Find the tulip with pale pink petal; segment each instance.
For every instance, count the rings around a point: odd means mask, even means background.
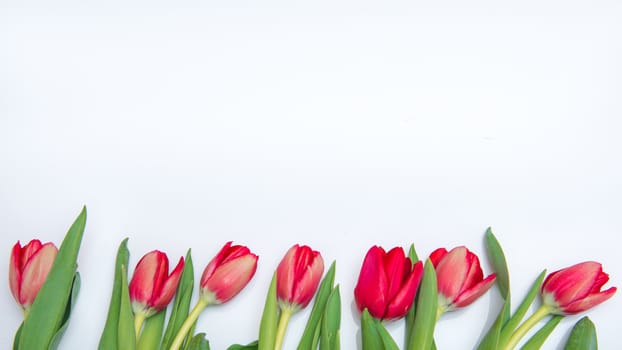
[[[250,281],[256,272],[258,256],[252,253],[249,248],[239,245],[232,245],[232,242],[227,242],[205,268],[200,283],[200,296],[198,301],[180,328],[171,345],[170,350],[178,350],[181,346],[187,334],[198,318],[200,314],[207,306],[215,304],[221,304],[230,300],[240,292]]]
[[[484,278],[479,259],[476,255],[463,246],[460,246],[448,251],[444,248],[440,248],[431,253],[430,259],[435,268],[436,272],[438,288],[438,311],[437,316],[440,317],[444,312],[468,306],[492,287],[495,281],[496,277],[494,273]]]
[[[22,308],[26,316],[40,289],[44,283],[51,268],[58,251],[55,245],[50,242],[43,244],[38,239],[34,239],[22,247],[19,240],[14,246],[11,252],[9,267],[9,283],[10,289],[15,299]]]
[[[180,258],[178,263],[169,275],[169,262],[166,254],[158,250],[154,250],[143,256],[139,261],[136,267],[129,286],[130,299],[135,316],[135,328],[137,337],[145,319],[165,309],[175,294],[184,265],[184,257]]]

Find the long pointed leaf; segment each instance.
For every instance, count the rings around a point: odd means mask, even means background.
[[[424,268],[424,272],[420,288],[415,319],[409,343],[407,349],[410,350],[427,350],[431,348],[433,343],[433,337],[436,320],[438,300],[437,289],[437,281],[435,269],[431,261],[427,258]]]
[[[22,322],[16,332],[14,338],[13,346],[13,350],[19,350],[19,340],[23,326],[23,322]]]
[[[276,337],[278,314],[278,308],[276,292],[276,271],[273,275],[267,295],[261,319],[258,343],[258,350],[274,350]]]
[[[166,309],[165,309],[150,317],[145,321],[142,331],[138,340],[137,350],[156,350],[160,349],[160,344],[166,316]]]
[[[361,328],[362,350],[385,350],[384,342],[377,328],[374,320],[369,313],[367,309],[364,309],[361,315]]]
[[[334,285],[335,268],[335,264],[334,260],[319,286],[315,300],[305,328],[299,344],[297,348],[299,350],[315,350],[318,342],[320,325],[320,321],[324,312],[325,307]]]
[[[117,252],[115,265],[113,287],[106,321],[98,347],[99,350],[117,350],[118,340],[118,326],[121,295],[123,266],[128,266],[129,256],[129,251],[127,247],[128,238],[125,238],[120,244]]]
[[[399,350],[399,347],[390,334],[386,329],[382,322],[376,319],[372,320],[374,321],[378,334],[379,334],[384,346],[384,350]]]
[[[122,273],[121,296],[119,316],[117,347],[123,350],[136,350],[136,336],[134,326],[134,319],[130,300],[127,277],[126,267],[122,265]]]
[[[512,335],[520,323],[531,306],[536,297],[539,293],[541,286],[546,274],[546,269],[536,278],[530,289],[521,303],[517,309],[511,317],[506,323],[503,328],[500,335],[499,342],[500,346],[505,346]]]
[[[68,328],[70,316],[77,299],[81,285],[81,281],[79,271],[74,276],[72,291],[68,301],[64,317],[62,323],[60,327],[52,339],[49,350],[56,350],[65,331]]]
[[[413,303],[410,308],[405,318],[405,331],[404,344],[406,348],[410,341],[410,337],[412,333],[412,326],[413,328],[416,312],[416,306],[418,298],[418,292],[415,298],[414,297]],[[408,255],[413,265],[420,260],[417,255],[414,244],[410,244]]]
[[[559,323],[564,316],[556,315],[551,317],[548,322],[529,339],[521,348],[521,350],[539,350],[544,343],[548,337],[553,331]]]
[[[79,215],[69,229],[59,249],[56,257],[46,280],[35,299],[28,316],[25,321],[20,338],[20,349],[37,350],[48,350],[54,336],[61,325],[73,286],[73,281],[77,268],[77,258],[86,222],[86,208],[84,207]]]
[[[161,349],[166,350],[170,348],[171,344],[189,313],[194,285],[194,274],[193,263],[191,255],[191,251],[189,248],[185,258],[185,262],[180,279],[166,329],[163,338],[162,337]],[[186,338],[188,340],[191,336],[190,331]]]
[[[591,320],[586,316],[578,321],[574,326],[568,339],[565,345],[564,350],[598,350],[597,339],[595,326]]]
[[[209,343],[205,337],[205,333],[200,333],[191,338],[191,339],[189,343],[188,350],[210,350],[210,348]]]
[[[339,338],[341,319],[341,300],[339,288],[338,284],[331,292],[327,301],[324,314],[321,320],[321,333],[320,350],[339,350],[340,348]]]
[[[509,294],[510,288],[509,273],[505,256],[500,244],[492,231],[490,227],[486,230],[485,237],[485,243],[488,255],[496,275],[496,283],[500,291],[503,298],[506,299]]]
[[[476,350],[495,350],[503,348],[499,345],[500,339],[501,331],[505,322],[506,316],[509,312],[510,302],[510,294],[508,294],[503,306],[498,315],[495,321],[491,327],[478,346]]]

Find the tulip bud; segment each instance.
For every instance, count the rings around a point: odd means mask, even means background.
[[[314,295],[318,286],[323,273],[324,267],[323,260],[321,254],[317,251],[312,250],[309,246],[301,246],[297,244],[289,249],[278,266],[277,269],[277,296],[281,308],[289,308],[294,310],[298,310],[307,306]]]
[[[567,315],[579,313],[595,306],[611,298],[616,291],[616,287],[612,287],[604,291],[600,290],[609,279],[608,274],[604,273],[602,269],[602,265],[596,262],[583,262],[561,270],[551,273],[545,280],[542,286],[541,291],[543,303],[552,308],[551,313],[563,315]]]
[[[373,317],[379,319],[398,319],[406,315],[413,302],[415,295],[423,274],[423,264],[419,261],[413,264],[401,247],[396,247],[387,252],[382,247],[372,246],[367,253],[363,262],[357,284],[354,290],[355,300],[358,308],[361,312],[366,308]]]
[[[136,266],[133,276],[129,285],[130,298],[134,312],[148,317],[164,309],[171,300],[177,288],[184,264],[184,259],[182,256],[177,265],[169,276],[169,262],[166,254],[158,250],[154,250],[143,256]]]
[[[22,247],[19,241],[14,245],[11,253],[9,269],[9,281],[10,289],[15,299],[27,313],[40,289],[44,283],[51,268],[58,251],[55,245],[50,242],[43,244],[38,240],[34,239]]]
[[[436,250],[430,255],[430,259],[435,267],[437,279],[439,298],[438,306],[440,313],[467,306],[473,302],[491,288],[496,278],[494,273],[483,279],[483,274],[478,257],[464,246],[454,248],[449,252],[444,248],[440,248]]]
[[[222,304],[230,300],[242,290],[249,282],[256,272],[258,256],[252,253],[248,247],[239,245],[232,246],[232,242],[227,242],[215,257],[209,262],[204,271],[200,283],[201,297],[205,299],[210,303]]]

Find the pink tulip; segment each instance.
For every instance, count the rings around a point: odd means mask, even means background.
[[[301,246],[297,244],[289,249],[278,266],[277,271],[277,297],[281,306],[289,307],[295,310],[305,308],[309,303],[315,293],[323,273],[324,267],[323,260],[321,254],[307,246]]]
[[[439,309],[443,312],[467,306],[473,302],[491,288],[495,281],[496,277],[494,273],[484,278],[478,257],[464,246],[460,246],[455,248],[448,252],[445,248],[440,248],[436,250],[430,255],[430,259],[436,269],[439,298]]]
[[[247,247],[239,245],[232,246],[232,242],[227,242],[215,257],[209,262],[204,271],[200,282],[201,294],[205,298],[211,303],[221,304],[227,302],[240,292],[248,283],[252,278],[256,272],[258,256],[252,253]]]
[[[355,299],[358,309],[362,312],[366,307],[372,316],[378,319],[399,319],[407,313],[412,304],[423,274],[423,264],[419,261],[413,264],[409,258],[405,256],[404,250],[400,247],[396,247],[387,252],[382,247],[372,246],[367,253],[363,262],[357,284],[354,290]]]
[[[612,287],[604,291],[600,290],[609,279],[609,275],[603,272],[601,264],[594,262],[583,262],[561,270],[554,272],[547,276],[542,287],[541,292],[544,304],[549,306],[553,309],[552,313],[564,315],[576,314],[598,305],[613,296],[616,291],[616,287]]]
[[[154,250],[144,255],[138,263],[129,286],[130,297],[133,309],[135,313],[142,313],[146,318],[164,309],[171,300],[176,291],[183,268],[185,259],[181,257],[177,265],[169,276],[169,262],[166,254],[158,250]]]
[[[15,299],[22,307],[26,311],[28,311],[40,289],[44,283],[56,257],[57,253],[57,249],[55,245],[50,242],[43,244],[38,240],[34,239],[22,247],[19,241],[14,245],[11,253],[9,271],[9,281],[10,289]]]

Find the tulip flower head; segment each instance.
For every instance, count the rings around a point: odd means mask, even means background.
[[[281,308],[288,308],[294,310],[305,308],[313,297],[316,291],[323,273],[324,267],[323,258],[319,252],[313,250],[308,246],[296,244],[289,249],[277,267],[277,297]]]
[[[393,320],[401,318],[407,313],[413,302],[423,274],[423,266],[421,261],[414,263],[407,257],[401,247],[396,247],[387,252],[382,247],[372,246],[367,253],[364,259],[356,286],[354,290],[355,300],[358,308],[361,312],[366,308],[374,318]]]
[[[582,312],[599,304],[611,298],[618,288],[612,287],[604,291],[600,291],[604,284],[609,280],[609,276],[602,269],[602,265],[596,262],[583,262],[561,270],[551,273],[545,280],[542,286],[541,291],[543,303],[552,309],[551,313],[563,315],[569,315]]]
[[[209,262],[204,271],[200,283],[201,297],[208,301],[208,304],[221,304],[227,302],[240,292],[248,283],[252,278],[256,272],[258,256],[252,253],[247,246],[236,245],[232,246],[232,242],[227,242],[215,257]]]
[[[15,299],[22,308],[27,313],[40,289],[44,283],[51,268],[58,251],[55,245],[50,242],[43,244],[38,240],[34,239],[22,247],[19,240],[14,246],[11,252],[9,271],[9,281],[10,289]]]
[[[491,288],[495,281],[496,277],[494,273],[484,278],[478,257],[464,246],[454,248],[449,252],[444,248],[440,248],[431,253],[430,259],[436,270],[439,298],[438,304],[440,313],[467,306],[473,302]]]
[[[148,317],[164,309],[171,300],[176,291],[183,268],[185,259],[181,257],[177,265],[169,275],[169,262],[166,254],[157,250],[148,253],[141,258],[136,267],[132,278],[129,287],[130,298],[134,312]]]

